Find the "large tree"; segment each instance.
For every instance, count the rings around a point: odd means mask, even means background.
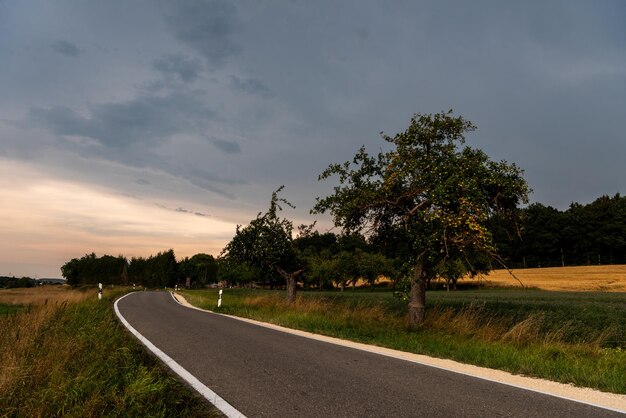
[[[245,227],[237,226],[235,237],[228,243],[222,255],[232,260],[248,263],[250,266],[277,273],[287,282],[287,301],[292,304],[295,300],[297,280],[304,271],[303,262],[299,255],[292,236],[293,224],[289,219],[278,217],[278,211],[282,210],[281,203],[294,207],[287,200],[278,197],[278,193],[283,189],[282,185],[277,191],[273,192],[269,210],[265,213],[260,213]]]
[[[475,260],[483,255],[492,257],[496,255],[491,235],[486,226],[487,219],[495,213],[510,213],[522,202],[526,203],[529,190],[520,168],[505,161],[493,162],[480,150],[464,146],[465,134],[474,130],[475,126],[460,116],[455,118],[451,111],[434,114],[415,114],[407,130],[392,137],[381,134],[389,151],[370,156],[362,146],[351,162],[330,165],[320,176],[320,180],[338,175],[339,184],[331,195],[318,199],[312,212],[321,213],[328,211],[333,215],[335,224],[348,232],[364,230],[374,235],[401,228],[405,239],[410,243],[409,250],[403,256],[412,266],[409,309],[409,322],[412,327],[424,322],[426,283],[440,271],[447,261],[463,262],[468,272],[476,272]]]

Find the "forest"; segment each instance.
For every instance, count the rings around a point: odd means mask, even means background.
[[[520,210],[519,234],[506,233],[498,227],[498,219],[492,219],[492,231],[496,245],[501,256],[506,260],[508,267],[513,268],[617,264],[626,264],[626,198],[617,194],[612,197],[605,195],[588,204],[572,203],[567,210],[562,211],[539,203],[532,204]]]

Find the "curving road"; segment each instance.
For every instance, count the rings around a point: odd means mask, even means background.
[[[118,308],[122,317],[143,336],[243,414],[252,417],[569,417],[625,417],[623,414],[414,363],[292,335],[223,316],[186,308],[176,303],[168,292],[136,292],[119,301]]]

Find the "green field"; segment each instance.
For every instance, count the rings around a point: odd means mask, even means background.
[[[467,363],[619,393],[626,393],[626,293],[551,292],[538,290],[469,290],[453,292],[427,292],[428,309],[426,322],[418,331],[408,331],[406,321],[406,302],[394,297],[391,292],[372,292],[365,290],[338,292],[300,292],[297,303],[292,307],[283,302],[284,292],[238,289],[225,289],[222,307],[218,311],[327,335],[411,352],[452,359]],[[215,310],[218,290],[184,291],[184,295],[193,305]]]

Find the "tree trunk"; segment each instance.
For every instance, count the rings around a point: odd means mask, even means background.
[[[426,282],[423,277],[423,266],[421,261],[417,261],[414,266],[414,272],[411,280],[410,299],[408,307],[409,315],[409,328],[415,328],[424,322],[425,316],[425,304]]]
[[[290,273],[288,273],[280,267],[275,267],[276,271],[286,280],[287,288],[287,302],[290,304],[294,303],[296,298],[297,279],[304,271],[303,269]]]
[[[290,304],[294,303],[296,298],[296,277],[292,274],[291,274],[286,278],[287,286],[287,302]]]

